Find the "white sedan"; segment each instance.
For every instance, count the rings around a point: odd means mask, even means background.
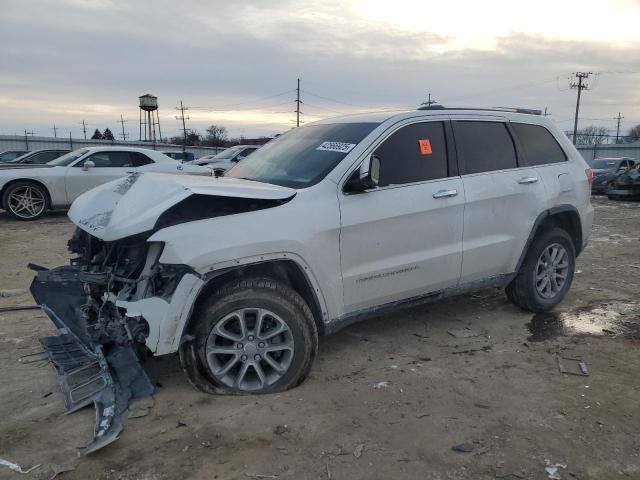
[[[143,148],[121,147],[90,147],[73,151],[46,164],[38,165],[0,165],[0,192],[1,206],[11,216],[20,220],[35,220],[51,209],[68,207],[81,194],[101,184],[138,172],[158,172],[203,175],[212,176],[212,170],[206,167],[179,163],[159,152]]]

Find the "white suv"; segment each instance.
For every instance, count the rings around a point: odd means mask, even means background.
[[[560,129],[544,116],[513,111],[433,108],[407,112],[358,115],[319,121],[283,134],[229,170],[223,179],[143,173],[99,187],[79,197],[68,214],[78,228],[68,246],[78,257],[67,267],[38,272],[31,291],[69,341],[82,344],[84,350],[101,360],[101,376],[110,375],[106,369],[138,368],[134,356],[122,352],[142,343],[156,355],[178,352],[185,371],[194,387],[206,392],[253,393],[277,392],[297,386],[307,376],[318,347],[318,336],[334,332],[360,319],[483,287],[504,287],[509,300],[532,313],[551,309],[565,297],[573,279],[576,256],[586,247],[594,213],[590,202],[591,170]],[[45,348],[50,352],[59,346],[52,336]],[[138,395],[148,394],[152,387],[139,385]]]

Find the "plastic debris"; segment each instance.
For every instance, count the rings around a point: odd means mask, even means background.
[[[452,336],[456,338],[469,338],[478,337],[482,335],[482,333],[477,331],[472,330],[468,328],[463,328],[465,329],[453,330],[447,330],[447,333]]]
[[[21,289],[7,289],[3,290],[0,290],[0,297],[11,297],[23,295],[27,293],[27,290]]]
[[[564,357],[557,355],[557,360],[558,366],[560,373],[565,374],[581,376],[589,376],[589,374],[586,363],[580,358]],[[572,366],[575,368],[567,368],[567,366]]]
[[[363,450],[364,448],[364,444],[360,444],[356,446],[354,451],[353,454],[356,459],[359,459],[362,455]]]
[[[559,469],[566,469],[568,465],[562,464],[553,464],[546,467],[545,466],[545,470],[550,480],[561,480],[562,477],[560,476]]]
[[[388,387],[391,383],[392,382],[386,381],[382,381],[372,385],[373,388],[378,389],[384,388]]]
[[[0,465],[5,466],[18,473],[23,474],[27,474],[41,466],[41,464],[38,464],[26,470],[23,470],[20,466],[16,464],[0,458]]]

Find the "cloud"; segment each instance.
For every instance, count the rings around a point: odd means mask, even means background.
[[[128,118],[131,134],[137,130],[137,96],[149,92],[158,95],[163,133],[176,134],[175,106],[181,99],[192,108],[189,126],[202,130],[213,121],[228,126],[233,134],[271,134],[288,129],[293,118],[295,78],[302,78],[304,120],[369,109],[399,107],[414,108],[430,91],[438,101],[449,104],[549,107],[556,120],[571,119],[576,93],[568,90],[567,77],[575,70],[606,72],[592,78],[594,89],[584,93],[582,113],[587,118],[604,118],[601,124],[611,127],[617,111],[623,111],[626,124],[640,123],[640,93],[639,89],[640,41],[613,41],[555,38],[552,31],[546,34],[512,31],[491,37],[490,47],[460,42],[460,30],[428,27],[439,19],[407,26],[370,13],[371,2],[294,1],[266,2],[255,0],[241,0],[232,2],[180,1],[131,2],[102,0],[29,1],[5,0],[0,25],[0,99],[5,113],[0,120],[0,133],[31,129],[48,132],[54,122],[78,132],[83,118],[99,128],[113,127],[120,114]],[[405,2],[398,2],[397,9],[411,17]]]

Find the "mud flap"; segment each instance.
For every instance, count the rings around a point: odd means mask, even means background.
[[[154,388],[140,364],[132,346],[118,344],[114,342],[104,345],[93,343],[80,312],[83,300],[82,284],[77,278],[77,272],[67,266],[64,272],[47,271],[38,273],[31,287],[34,298],[58,329],[58,336],[43,337],[40,341],[57,374],[58,382],[62,391],[67,413],[72,413],[92,403],[96,410],[96,422],[93,441],[78,452],[83,455],[93,452],[116,440],[122,430],[121,416],[127,410],[130,399],[145,397],[154,394]],[[76,313],[70,318],[63,318],[47,305],[48,300],[66,314]],[[61,272],[64,280],[58,277]]]

